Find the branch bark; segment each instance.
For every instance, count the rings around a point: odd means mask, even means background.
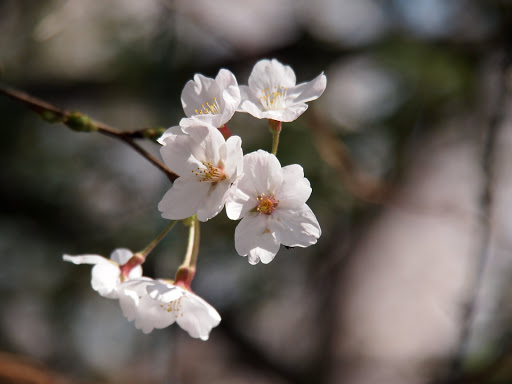
[[[154,130],[145,130],[126,132],[122,131],[104,123],[90,119],[89,117],[79,112],[73,111],[68,111],[16,89],[0,84],[0,92],[14,100],[20,102],[35,112],[46,121],[50,123],[61,123],[76,131],[87,132],[95,131],[104,135],[112,137],[122,141],[131,147],[142,156],[163,172],[172,181],[176,180],[179,176],[168,168],[159,160],[139,145],[134,139],[148,137],[154,135]],[[149,133],[144,134],[145,131]]]

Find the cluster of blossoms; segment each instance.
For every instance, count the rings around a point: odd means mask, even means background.
[[[119,300],[124,315],[145,333],[168,326],[175,321],[193,337],[206,340],[212,328],[218,325],[221,319],[214,308],[191,291],[190,284],[195,272],[198,242],[197,221],[205,222],[219,214],[225,206],[228,219],[240,220],[235,230],[234,243],[236,251],[243,256],[247,256],[250,264],[271,262],[279,250],[281,244],[288,247],[306,247],[316,243],[321,234],[320,226],[313,212],[306,203],[312,191],[301,166],[297,164],[282,167],[276,156],[282,122],[292,122],[308,109],[306,102],[317,99],[325,90],[327,77],[322,73],[311,81],[297,85],[294,71],[276,60],[261,60],[254,66],[246,86],[239,86],[234,75],[226,69],[221,69],[215,79],[197,75],[185,85],[181,98],[185,116],[177,126],[169,128],[158,140],[161,145],[161,155],[167,167],[179,176],[157,206],[163,217],[172,220],[190,220],[191,235],[186,257],[173,282],[143,277],[141,265],[156,242],[136,255],[125,249],[116,249],[109,260],[97,255],[64,256],[64,260],[79,264],[94,264],[92,271],[92,287],[102,296]],[[241,137],[232,136],[227,124],[236,112],[246,112],[259,119],[267,119],[273,136],[272,153],[261,150],[243,155]]]

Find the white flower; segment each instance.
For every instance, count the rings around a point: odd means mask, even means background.
[[[205,221],[217,215],[223,208],[231,185],[242,172],[243,156],[240,137],[232,136],[227,141],[215,127],[204,125],[189,126],[186,134],[179,126],[169,128],[159,140],[163,146],[160,151],[164,161],[169,168],[181,176],[174,181],[172,188],[164,196],[158,206],[164,218],[175,220],[181,220],[196,214],[199,221]]]
[[[240,91],[235,76],[229,70],[221,69],[215,79],[209,78],[197,73],[192,80],[188,81],[182,92],[181,98],[184,111],[187,117],[192,117],[202,122],[213,126],[219,128],[228,122],[234,114],[241,100]]]
[[[188,332],[191,337],[207,340],[211,329],[220,323],[221,317],[213,307],[204,300],[190,291],[163,281],[146,278],[128,280],[117,287],[122,311],[129,321],[135,321],[136,328],[141,330],[145,333],[149,333],[154,329],[164,328],[176,322],[180,327]]]
[[[311,81],[296,85],[296,78],[293,70],[290,66],[285,66],[278,61],[274,59],[272,60],[260,60],[254,67],[248,81],[248,86],[240,86],[242,100],[237,111],[249,113],[255,117],[260,119],[264,118],[284,122],[291,122],[298,118],[309,107],[305,103],[316,99],[321,96],[326,87],[326,76],[322,73]]]
[[[273,260],[281,244],[292,247],[306,247],[315,243],[322,233],[319,224],[310,208],[305,203],[312,192],[309,181],[304,177],[302,166],[296,164],[282,167],[274,155],[262,150],[244,155],[244,172],[238,183],[236,191],[226,204],[226,211],[229,218],[235,220],[243,218],[236,228],[235,233],[235,247],[238,253],[243,256],[248,255],[248,260],[252,265],[259,262],[268,263]]]
[[[124,265],[133,255],[130,250],[123,248],[118,248],[112,252],[109,259],[99,255],[85,255],[71,256],[67,254],[63,255],[63,260],[71,262],[75,264],[90,264],[94,265],[91,272],[92,276],[91,283],[93,289],[98,292],[101,296],[114,299],[118,298],[116,288],[121,282],[121,273],[120,266]],[[129,279],[142,277],[142,268],[140,265],[133,268],[128,275]]]

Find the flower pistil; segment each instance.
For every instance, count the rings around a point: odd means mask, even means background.
[[[275,210],[278,206],[279,202],[279,200],[275,199],[274,195],[270,195],[268,196],[264,193],[261,194],[261,195],[257,197],[258,202],[258,206],[256,207],[256,211],[260,213],[260,214],[271,215]]]

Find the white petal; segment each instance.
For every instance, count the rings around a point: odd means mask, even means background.
[[[189,175],[191,171],[197,170],[197,167],[204,167],[204,164],[208,162],[214,165],[218,165],[220,159],[219,152],[220,148],[225,145],[225,139],[217,128],[203,123],[194,118],[180,120],[180,127],[173,127],[172,132],[167,135],[163,141],[165,145],[160,150],[163,159],[167,166],[181,176]]]
[[[303,168],[300,165],[294,164],[282,168],[283,176],[283,182],[275,196],[279,201],[279,207],[284,209],[299,208],[308,200],[312,191],[309,181],[304,176]]]
[[[192,137],[184,133],[179,125],[166,130],[160,141],[164,144],[160,149],[160,153],[167,167],[181,176],[188,175],[198,164],[197,160],[191,157],[191,148],[196,146],[195,142]],[[203,135],[206,136],[207,132],[206,130]]]
[[[149,333],[155,328],[160,329],[168,326],[175,322],[178,312],[179,303],[172,303],[181,298],[185,294],[182,289],[161,281],[152,281],[146,288],[146,292],[142,294],[135,323],[136,327],[145,333]]]
[[[293,70],[289,66],[285,66],[278,61],[274,59],[272,60],[261,60],[254,66],[248,81],[249,86],[253,91],[261,91],[268,88],[272,89],[275,86],[282,87],[280,86],[289,87],[293,87],[296,83],[296,78]]]
[[[242,111],[242,105],[247,101],[253,104],[258,105],[261,107],[261,103],[257,92],[253,91],[250,87],[245,85],[240,85],[239,88],[241,96],[241,102],[239,106],[238,111]]]
[[[264,193],[268,195],[274,194],[278,191],[283,179],[280,163],[275,156],[259,149],[257,152],[249,153],[244,156],[244,171],[236,186],[236,190],[231,194],[229,199],[226,203],[226,212],[228,217],[232,220],[237,220],[244,216],[258,205],[257,197]]]
[[[218,128],[219,128],[225,124],[229,119],[225,119],[223,114],[203,114],[201,115],[195,115],[190,118],[194,119],[197,122],[201,124],[208,125]],[[181,126],[181,122],[180,120],[180,124]]]
[[[190,146],[190,152],[196,159],[204,164],[206,161],[218,166],[220,158],[219,151],[220,147],[225,145],[225,140],[219,130],[213,127],[204,125],[205,126],[189,127],[186,130],[193,141]]]
[[[213,79],[206,77],[200,74],[196,74],[193,80],[189,80],[186,84],[182,92],[181,99],[185,114],[189,117],[198,114],[194,111],[197,109],[201,109],[201,105],[203,105],[207,102],[213,101],[213,99],[219,92],[219,88]]]
[[[167,308],[163,306],[160,302],[153,299],[147,295],[140,297],[140,302],[138,307],[137,316],[135,320],[135,325],[137,329],[141,329],[145,334],[149,333],[154,329],[160,329],[168,326],[175,322],[177,316],[172,312],[168,312]]]
[[[209,304],[201,298],[191,293],[187,293],[183,298],[181,312],[177,318],[177,322],[181,328],[187,331],[191,337],[203,340],[208,340],[211,329],[219,324],[221,320],[221,318],[217,311]]]
[[[235,230],[235,247],[238,253],[243,256],[249,255],[249,263],[254,264],[261,260],[265,264],[272,260],[279,249],[279,243],[274,237],[270,231],[267,223],[269,218],[265,215],[261,215],[253,212],[246,215],[237,226]]]
[[[266,110],[262,103],[261,98],[271,90],[275,88],[280,89],[284,88],[289,89],[295,88],[296,80],[295,75],[291,67],[283,65],[275,59],[271,60],[260,60],[254,67],[249,78],[249,87],[241,86],[240,89],[242,100],[238,109],[239,111],[249,113],[255,117],[261,119],[269,119],[286,122],[294,121],[299,116],[307,109],[307,105],[303,104],[295,108],[292,103],[286,102],[287,96],[282,107],[276,110]]]
[[[322,73],[314,79],[308,82],[302,83],[293,88],[289,88],[287,92],[287,96],[294,104],[303,103],[317,99],[322,95],[325,90],[327,80],[325,75]]]
[[[240,111],[249,113],[255,117],[261,119],[270,119],[283,122],[291,122],[297,119],[300,115],[306,111],[308,107],[307,104],[302,103],[294,105],[288,106],[284,109],[276,110],[265,110],[259,105],[257,105],[262,103],[254,103],[251,101],[244,101],[241,105],[239,109]]]
[[[249,113],[255,117],[261,119],[263,118],[264,109],[260,99],[259,92],[253,90],[247,86],[241,86],[239,87],[241,95],[241,101],[237,110],[241,112],[245,112]]]
[[[142,277],[143,270],[141,265],[139,265],[130,270],[128,277],[130,279],[138,278]]]
[[[270,230],[275,234],[276,240],[287,246],[298,247],[306,247],[316,243],[321,234],[320,226],[314,214],[305,203],[302,207],[296,210],[277,209],[272,215],[272,219],[269,223]]]
[[[162,145],[166,145],[166,140],[167,138],[171,138],[179,134],[180,134],[181,128],[181,123],[180,126],[174,126],[169,128],[159,137],[158,142]],[[181,132],[181,136],[183,133],[184,132]]]
[[[243,100],[240,105],[238,109],[238,111],[242,112],[246,112],[259,119],[264,119],[266,115],[266,111],[263,108],[260,101],[259,100],[255,101],[251,100]]]
[[[128,290],[122,290],[124,291],[118,292],[118,296],[121,308],[124,316],[130,321],[132,321],[136,319],[138,311],[138,306],[140,301],[140,297],[134,291]]]
[[[124,265],[129,260],[133,257],[133,253],[131,250],[124,248],[117,248],[111,253],[110,258],[113,261],[119,265]]]
[[[120,274],[120,270],[118,264],[110,260],[98,255],[81,255],[77,256],[63,255],[63,260],[71,262],[75,264],[93,264],[94,266],[91,272],[92,277],[91,280],[91,287],[95,290],[102,296],[109,298],[116,298],[115,289],[119,282]]]
[[[241,99],[240,91],[238,85],[236,78],[229,70],[221,69],[218,74],[215,80],[222,91],[221,100],[221,109],[222,107],[221,119],[214,124],[213,125],[218,128],[227,123],[235,113],[240,103]]]
[[[241,86],[240,88],[242,100],[238,109],[239,111],[249,113],[255,117],[261,119],[270,119],[285,122],[290,122],[296,120],[300,115],[306,111],[308,107],[305,102],[317,99],[324,91],[326,87],[326,76],[322,73],[311,81],[296,85],[295,75],[290,67],[284,66],[276,60],[262,60],[256,64],[249,78],[249,87]],[[263,105],[261,98],[268,94],[273,89],[282,89],[286,89],[284,99],[278,105],[274,104],[275,109],[267,110]]]
[[[171,324],[175,321],[193,337],[207,340],[212,327],[218,325],[220,321],[220,316],[214,308],[205,301],[196,295],[179,287],[163,282],[157,281],[147,287],[148,295],[141,298],[141,302],[139,306],[140,313],[136,321],[136,326],[145,332],[149,332],[154,328],[162,328]]]
[[[152,284],[154,284],[156,280],[148,277],[140,277],[142,278],[132,279],[124,282],[119,285],[117,289],[119,291],[132,291],[136,293],[139,297],[147,294],[147,287]]]
[[[283,177],[280,163],[276,156],[267,152],[262,150],[261,150],[244,155],[244,173],[238,186],[238,188],[245,188],[246,184],[243,180],[245,178],[252,178],[252,183],[258,196],[263,193],[268,194],[275,194],[281,185]]]
[[[125,264],[133,257],[133,253],[131,250],[124,248],[118,248],[113,251],[110,256],[110,259],[116,263],[121,266]],[[131,269],[128,275],[130,279],[142,277],[142,268],[140,265]]]
[[[146,290],[148,295],[153,299],[165,303],[169,303],[178,299],[185,294],[185,290],[181,288],[165,282],[164,281],[156,280],[151,284],[147,286]]]
[[[206,197],[210,187],[210,183],[200,183],[196,178],[186,177],[179,177],[174,183],[171,189],[167,192],[159,203],[158,208],[162,213],[162,217],[173,220],[182,220],[195,214],[200,205]]]
[[[308,106],[307,104],[302,103],[294,105],[288,105],[285,109],[277,110],[270,110],[263,113],[264,118],[284,122],[291,122],[295,120],[302,114],[307,110]]]
[[[227,197],[227,193],[231,183],[227,180],[225,180],[214,184],[210,183],[203,183],[210,186],[206,196],[201,202],[197,210],[197,217],[199,221],[204,222],[212,218],[218,214],[224,207],[225,202]]]
[[[224,138],[217,128],[205,124],[201,124],[195,119],[183,119],[179,122],[186,125],[179,127],[173,127],[173,132],[167,135],[163,141],[165,145],[160,150],[162,157],[169,168],[175,171],[181,176],[186,176],[199,169],[204,169],[207,162],[215,166],[222,165],[221,153],[225,150],[226,143]]]
[[[257,247],[251,250],[248,255],[248,260],[250,264],[255,265],[260,261],[264,264],[268,264],[273,260],[279,249],[279,242],[276,241],[271,250],[265,249],[267,248]]]
[[[120,274],[121,272],[118,266],[113,263],[106,264],[102,263],[101,264],[97,264],[93,267],[91,272],[92,276],[91,283],[92,288],[96,291],[102,296],[110,298],[117,298],[117,293],[116,295],[115,290],[120,281]]]
[[[233,115],[240,102],[240,93],[235,76],[229,71],[225,69],[221,69],[215,79],[207,78],[201,75],[197,75],[190,81],[186,84],[182,93],[182,103],[185,113],[189,117],[196,117],[199,121],[215,126],[213,127],[219,128],[229,121]],[[211,110],[206,103],[217,106],[215,110]]]
[[[215,79],[215,81],[219,86],[220,89],[224,89],[225,90],[229,89],[231,92],[233,88],[239,89],[238,88],[238,84],[236,78],[232,72],[226,69],[220,69]],[[238,93],[239,96],[239,90],[238,92],[234,91],[233,94],[234,98]]]
[[[63,255],[63,260],[71,262],[77,265],[84,264],[112,264],[114,263],[110,260],[102,256],[98,255],[92,255],[90,254],[73,256],[66,254]]]
[[[234,220],[238,220],[245,216],[247,213],[256,207],[258,203],[256,199],[256,192],[250,195],[246,193],[243,189],[238,188],[239,183],[237,183],[236,189],[230,192],[229,196],[226,202],[226,213],[229,219]],[[248,188],[244,189],[247,190]]]
[[[119,297],[121,308],[125,317],[130,321],[132,321],[136,319],[138,312],[138,308],[140,301],[140,297],[147,294],[146,287],[154,282],[154,280],[146,277],[142,277],[137,279],[129,280],[118,285],[116,291]]]
[[[227,139],[225,144],[226,152],[226,157],[224,167],[224,171],[226,175],[230,180],[232,177],[236,177],[242,173],[243,169],[243,152],[241,147],[242,141],[239,136],[232,136]]]
[[[187,131],[189,127],[195,126],[199,126],[204,125],[204,122],[198,119],[194,116],[193,117],[187,118],[182,118],[179,123],[179,125],[181,128],[182,132],[188,134],[189,132]]]

